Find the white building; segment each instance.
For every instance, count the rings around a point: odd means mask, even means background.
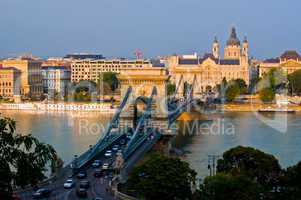
[[[62,100],[67,93],[68,84],[70,83],[71,79],[71,71],[69,68],[62,66],[48,66],[42,68],[43,85],[44,91],[48,96],[49,99],[51,99],[55,97],[55,96],[61,98]]]

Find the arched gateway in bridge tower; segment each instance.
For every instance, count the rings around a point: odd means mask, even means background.
[[[120,116],[120,121],[119,125],[121,129],[130,128],[128,127],[135,129],[137,124],[137,101],[144,102],[151,97],[154,87],[156,87],[156,95],[155,93],[152,103],[151,116],[151,121],[152,127],[157,128],[162,131],[163,135],[168,128],[168,115],[167,96],[166,85],[168,78],[167,72],[164,68],[144,67],[142,68],[133,68],[123,69],[118,76],[120,82],[121,88],[121,99],[125,96],[127,91],[129,87],[132,87],[132,92],[128,102]]]

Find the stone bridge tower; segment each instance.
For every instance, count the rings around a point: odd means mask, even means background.
[[[144,67],[139,68],[132,68],[122,69],[118,76],[121,86],[121,99],[125,96],[126,92],[129,87],[132,87],[132,92],[130,97],[120,117],[120,128],[123,129],[127,127],[135,128],[133,123],[134,117],[134,112],[136,104],[136,100],[141,97],[146,99],[150,97],[152,92],[153,88],[156,87],[157,93],[154,97],[152,105],[152,109],[151,113],[152,117],[151,122],[152,127],[157,128],[164,134],[168,127],[168,115],[167,96],[166,85],[168,78],[167,72],[164,68]]]

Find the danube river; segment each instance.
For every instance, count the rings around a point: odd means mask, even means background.
[[[184,157],[198,173],[200,178],[208,175],[208,155],[220,155],[227,149],[240,145],[254,147],[274,155],[280,160],[280,164],[285,167],[295,164],[301,160],[301,114],[279,114],[257,115],[251,112],[234,112],[223,114],[212,114],[208,117],[210,121],[183,122],[178,123],[179,133],[187,136],[179,136],[174,140],[174,145],[183,149],[186,153]],[[3,116],[14,118],[17,122],[17,129],[18,133],[27,134],[31,133],[42,141],[53,145],[65,163],[69,163],[75,154],[79,154],[89,148],[89,145],[95,144],[98,139],[102,136],[103,128],[108,122],[112,116],[107,114],[99,113],[75,113],[71,112],[59,113],[54,112],[50,113],[41,112],[41,113],[26,111],[0,111]]]

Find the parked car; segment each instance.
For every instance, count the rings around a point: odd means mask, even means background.
[[[84,188],[78,188],[76,191],[77,196],[81,198],[86,198],[87,196],[87,190]]]
[[[101,165],[101,161],[99,160],[95,160],[92,164],[92,168],[99,168]]]
[[[105,153],[105,157],[112,157],[112,151],[111,150],[107,150]]]
[[[97,177],[98,178],[103,176],[103,171],[98,169],[94,171],[94,177]]]
[[[31,196],[35,199],[39,199],[47,197],[49,197],[51,193],[51,190],[44,188],[40,188],[42,189],[39,189]]]
[[[74,183],[73,179],[68,179],[64,184],[64,188],[66,189],[70,189],[74,187],[75,185],[75,181]]]
[[[80,186],[78,187],[88,189],[90,186],[90,184],[88,180],[83,180],[81,181],[80,182]]]
[[[87,173],[84,171],[80,171],[77,176],[78,179],[83,179],[87,177]]]

